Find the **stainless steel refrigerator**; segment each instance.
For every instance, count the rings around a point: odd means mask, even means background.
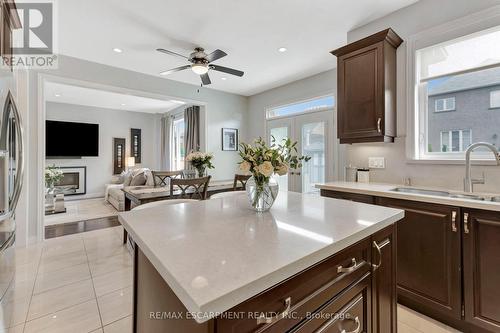
[[[0,95],[3,100],[3,112],[1,116],[0,131],[0,300],[3,298],[13,280],[15,269],[15,252],[13,247],[16,237],[16,218],[15,211],[18,203],[22,188],[24,163],[23,154],[23,144],[22,121],[13,96],[11,90],[0,84]]]

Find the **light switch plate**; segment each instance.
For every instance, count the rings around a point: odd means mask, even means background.
[[[368,164],[369,168],[376,169],[384,169],[385,167],[385,158],[383,157],[369,157],[368,160]]]

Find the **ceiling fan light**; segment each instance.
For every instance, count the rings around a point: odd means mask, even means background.
[[[193,72],[199,75],[205,74],[207,73],[209,69],[207,65],[201,64],[193,64],[191,68]]]

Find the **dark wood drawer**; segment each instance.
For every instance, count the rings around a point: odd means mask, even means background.
[[[362,279],[329,302],[316,312],[311,315],[309,320],[305,322],[292,331],[295,333],[302,333],[319,332],[323,333],[330,332],[335,333],[346,332],[354,332],[358,333],[365,332],[369,332],[371,308],[371,297],[370,286],[371,275],[368,271]]]
[[[342,192],[338,191],[324,190],[320,190],[321,196],[339,199],[370,204],[375,204],[375,197],[367,195],[361,194]]]
[[[216,331],[225,333],[268,332],[286,332],[306,319],[308,313],[314,312],[345,289],[366,275],[370,270],[371,251],[370,239],[366,239],[329,258],[262,293],[233,308],[229,312],[245,314],[237,319],[219,318],[215,320]],[[261,314],[272,319],[267,323],[263,323],[256,318]],[[339,267],[348,269],[344,272],[339,271]],[[284,311],[289,314],[286,316],[282,315]]]

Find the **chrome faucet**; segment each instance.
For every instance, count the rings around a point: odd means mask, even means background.
[[[464,185],[464,192],[473,193],[473,184],[485,184],[484,172],[482,178],[477,179],[473,179],[471,175],[471,154],[476,148],[481,147],[485,147],[493,152],[496,160],[497,165],[500,165],[500,158],[499,153],[496,147],[489,143],[484,142],[480,142],[472,144],[468,147],[465,154],[466,158],[466,163]]]

